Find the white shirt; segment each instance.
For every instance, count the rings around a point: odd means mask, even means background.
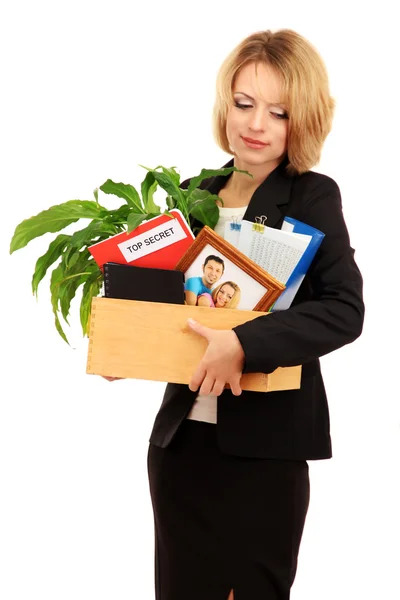
[[[202,396],[198,395],[195,400],[191,410],[187,417],[188,419],[207,422],[210,423],[217,423],[217,396],[208,395],[206,396]],[[215,232],[222,237],[224,237],[225,228],[225,224],[233,219],[239,220],[244,216],[247,206],[233,208],[219,207],[219,219],[214,229]]]

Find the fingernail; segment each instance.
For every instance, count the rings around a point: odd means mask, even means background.
[[[188,318],[188,323],[194,325],[192,324],[196,324],[196,321],[194,319],[190,318]]]

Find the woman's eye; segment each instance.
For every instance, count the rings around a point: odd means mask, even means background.
[[[251,108],[253,106],[249,104],[240,103],[236,101],[235,100],[234,106],[238,108],[243,110],[247,108]]]
[[[282,113],[274,112],[272,110],[271,114],[278,119],[288,119],[288,114],[286,112]]]

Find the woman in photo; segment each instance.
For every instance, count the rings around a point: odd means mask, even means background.
[[[219,285],[210,293],[203,293],[198,296],[197,305],[200,306],[220,308],[227,308],[236,309],[240,301],[241,293],[239,286],[230,280]]]
[[[331,177],[312,170],[319,160],[323,144],[331,128],[334,109],[324,62],[312,44],[293,30],[259,31],[243,40],[225,59],[218,74],[213,128],[218,146],[233,157],[225,166],[249,171],[253,177],[235,171],[227,176],[210,177],[200,185],[224,201],[215,231],[223,236],[225,222],[234,216],[254,222],[259,215],[266,215],[268,226],[280,229],[286,214],[325,233],[325,237],[290,308],[261,316],[228,330],[217,330],[189,320],[189,327],[207,341],[206,349],[188,385],[168,384],[151,434],[148,458],[149,483],[155,522],[156,600],[288,600],[296,572],[299,550],[309,502],[308,461],[332,457],[328,403],[318,358],[354,341],[362,332],[364,313],[361,275],[357,266],[343,214],[339,187]],[[302,365],[301,388],[272,392],[241,391],[241,373],[271,373],[279,367]]]

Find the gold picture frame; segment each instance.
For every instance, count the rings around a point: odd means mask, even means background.
[[[267,312],[272,306],[285,288],[284,284],[273,277],[208,226],[204,226],[191,245],[174,268],[183,272],[185,276],[185,281],[196,274],[199,275],[203,260],[210,255],[222,256],[225,268],[224,279],[229,279],[240,282],[241,292],[241,304],[236,308],[246,310],[263,311]]]

